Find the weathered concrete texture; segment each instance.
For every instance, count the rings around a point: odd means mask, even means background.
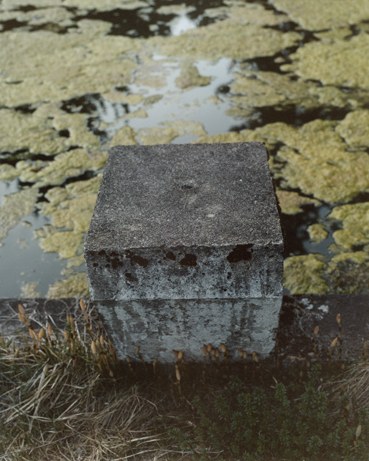
[[[165,145],[145,146],[120,146],[112,149],[107,163],[86,241],[85,253],[92,300],[177,299],[239,299],[281,296],[282,290],[283,262],[282,258],[283,242],[276,200],[268,165],[266,147],[261,143]]]
[[[145,300],[123,301],[98,301],[93,304],[97,309],[114,346],[118,356],[122,361],[128,356],[135,357],[135,348],[140,345],[140,352],[149,362],[156,358],[163,363],[175,362],[172,350],[183,350],[187,360],[203,361],[202,346],[209,343],[216,347],[220,347],[221,342],[225,344],[232,357],[236,355],[238,348],[250,351],[256,351],[260,357],[266,357],[273,349],[275,342],[275,333],[278,326],[279,314],[282,303],[282,297],[271,298],[204,300]]]
[[[341,335],[336,318],[340,313],[343,336],[342,359],[347,360],[360,360],[363,348],[363,342],[369,340],[369,295],[295,295],[283,297],[283,302],[279,317],[279,324],[275,334],[278,339],[277,354],[286,364],[292,364],[297,360],[288,358],[292,356],[315,361],[311,340],[315,326],[319,326],[319,331],[315,339],[315,345],[321,361],[327,360],[330,345],[333,339]],[[37,299],[0,299],[0,334],[4,337],[14,335],[25,326],[17,318],[18,304],[22,305],[37,331],[48,322],[62,329],[65,329],[66,315],[72,315],[81,326],[86,325],[79,303],[79,299],[74,298],[52,299],[39,298]],[[251,323],[265,322],[260,310],[260,300],[254,300],[255,314],[240,312],[239,306],[242,301],[235,302],[229,299],[227,314],[221,314],[221,325],[225,334],[211,339],[213,347],[219,347],[223,341],[231,353],[230,359],[237,360],[236,346],[246,350],[250,359],[253,350],[252,339],[256,342],[258,338],[250,338],[243,334],[243,321]],[[199,315],[199,325],[194,326],[197,336],[215,325],[211,315],[214,310],[211,300],[208,304],[207,315]],[[167,304],[167,310],[172,309],[172,325],[176,315],[181,321],[180,325],[186,325],[185,311],[178,301],[173,301]],[[100,302],[91,303],[86,298],[85,303],[90,316],[96,322],[100,322],[96,307]],[[228,343],[227,337],[229,325],[236,321],[240,321],[238,331],[235,327],[235,339]],[[118,316],[113,308],[105,312],[110,312],[111,318],[121,326],[128,320]],[[334,349],[332,358],[336,360],[339,356],[339,342]],[[189,344],[182,348],[186,358],[191,347],[196,347]],[[181,350],[179,341],[173,341],[172,349]],[[148,360],[143,344],[139,344],[144,359]],[[151,301],[137,301],[136,305],[140,307]],[[137,321],[139,317],[139,309],[131,314]],[[159,325],[165,330],[169,329],[164,325]],[[134,344],[129,344],[131,351]],[[132,326],[131,332],[136,327]]]

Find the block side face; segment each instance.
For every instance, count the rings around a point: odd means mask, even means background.
[[[185,246],[189,247],[200,246],[217,247],[241,244],[250,244],[262,246],[270,244],[284,246],[274,191],[268,165],[266,147],[261,143],[239,143],[235,144],[161,145],[153,146],[120,146],[112,149],[107,163],[86,242],[86,250],[96,251],[120,248],[131,249]]]
[[[172,350],[183,350],[186,360],[203,361],[202,348],[203,344],[211,343],[214,347],[220,347],[221,342],[225,344],[233,360],[237,357],[238,347],[250,353],[254,351],[261,357],[265,357],[271,352],[275,344],[275,331],[278,326],[279,314],[282,302],[282,296],[265,300],[256,299],[240,300],[236,299],[228,300],[164,300],[149,301],[145,300],[124,302],[99,301],[94,304],[103,320],[115,350],[120,360],[125,360],[127,356],[136,357],[135,348],[140,345],[140,352],[145,360],[150,361],[157,359],[161,362],[168,363],[176,362]]]
[[[103,299],[126,300],[137,299],[211,299],[276,297],[282,294],[283,286],[283,257],[273,246],[260,249],[249,246],[236,245],[235,247],[212,248],[183,248],[120,250],[103,250],[86,253],[86,259],[92,300]]]

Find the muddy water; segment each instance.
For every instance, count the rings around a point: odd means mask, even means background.
[[[119,0],[1,0],[0,5],[0,178],[0,239],[0,297],[33,296],[87,296],[88,290],[83,258],[83,242],[91,216],[109,147],[120,144],[263,141],[271,153],[270,164],[283,214],[282,218],[286,239],[285,262],[285,289],[292,293],[360,293],[369,291],[369,74],[369,6],[366,0],[343,0],[195,1],[179,2]]]

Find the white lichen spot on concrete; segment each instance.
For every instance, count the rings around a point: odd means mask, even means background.
[[[310,255],[292,256],[286,259],[284,263],[284,286],[293,294],[324,294],[329,290],[326,282],[322,277],[326,268],[326,264],[318,259],[314,254],[308,254]]]

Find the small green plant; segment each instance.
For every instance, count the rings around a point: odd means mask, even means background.
[[[273,393],[267,393],[265,389],[256,386],[251,392],[247,392],[245,385],[237,376],[231,377],[227,390],[214,398],[212,402],[201,400],[197,396],[193,402],[197,415],[196,429],[190,435],[172,431],[171,435],[184,451],[190,451],[201,461],[212,459],[216,455],[218,460],[242,459],[247,460],[261,460],[280,459],[313,461],[324,460],[360,461],[369,460],[369,412],[361,408],[350,421],[345,417],[344,412],[332,415],[329,411],[327,394],[318,390],[320,380],[321,366],[317,363],[308,374],[308,379],[303,385],[303,392],[296,399],[296,393],[280,382],[276,384]],[[343,410],[347,404],[347,396],[343,396],[339,404]]]

